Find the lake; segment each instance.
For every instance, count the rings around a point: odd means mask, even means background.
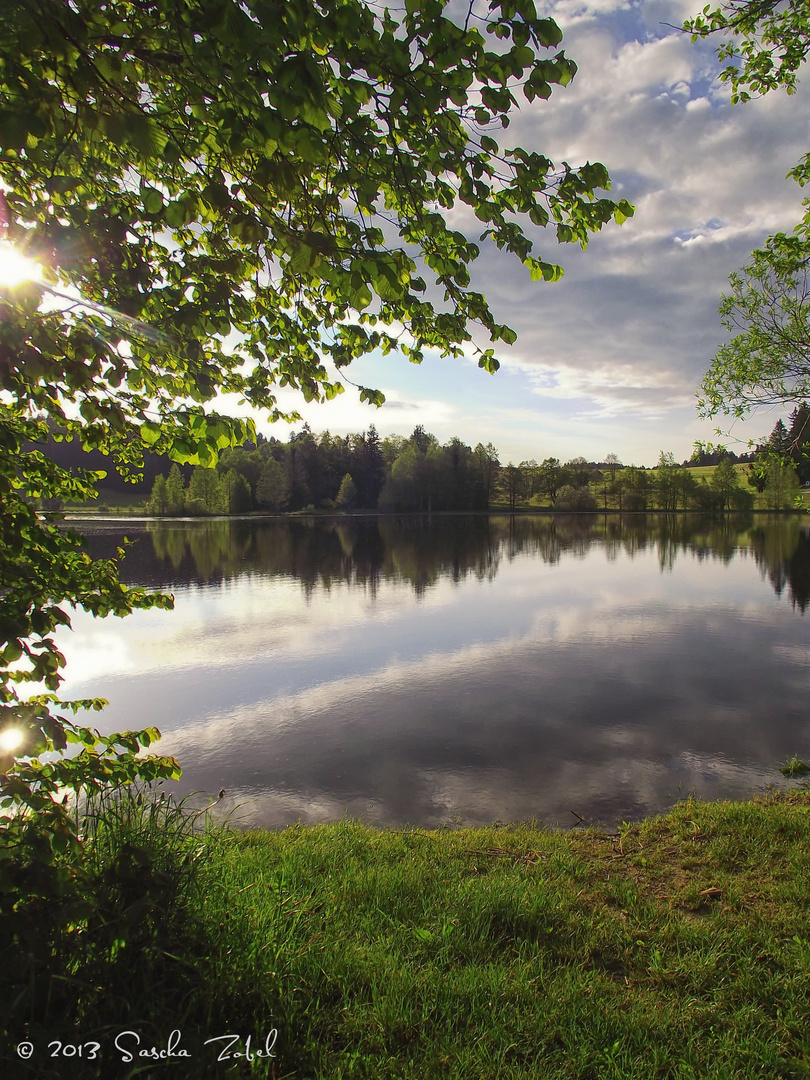
[[[173,520],[94,519],[75,522],[95,555],[111,555],[126,534],[133,542],[121,571],[125,581],[173,592],[176,608],[99,621],[79,610],[58,642],[68,658],[64,697],[106,696],[109,708],[86,719],[104,732],[155,725],[164,733],[158,751],[177,756],[185,772],[178,791],[227,792],[221,803],[240,823],[273,827],[354,817],[379,825],[479,824],[533,819],[567,827],[579,821],[609,825],[665,810],[692,791],[702,798],[743,797],[784,780],[777,769],[793,753],[810,759],[810,658],[807,608],[810,597],[810,523],[806,517],[761,515],[707,519],[693,515],[451,516]]]

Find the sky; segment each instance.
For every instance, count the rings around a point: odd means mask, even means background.
[[[443,442],[456,435],[469,444],[493,442],[503,462],[583,455],[593,461],[615,452],[625,464],[653,465],[663,449],[688,459],[696,440],[715,440],[718,425],[730,433],[725,445],[742,453],[750,440],[767,434],[784,411],[762,411],[746,422],[698,418],[695,393],[714,353],[727,337],[716,310],[730,272],[746,264],[751,251],[775,231],[791,231],[802,216],[802,189],[785,175],[810,147],[810,97],[802,85],[793,97],[779,91],[744,105],[730,106],[728,88],[718,79],[717,40],[695,43],[676,27],[702,7],[700,0],[538,0],[538,10],[556,20],[565,34],[561,46],[580,68],[569,87],[555,87],[550,101],[522,102],[500,144],[536,149],[558,162],[603,161],[613,178],[612,197],[633,202],[636,215],[622,226],[611,224],[593,237],[585,253],[538,229],[535,254],[565,267],[561,282],[534,283],[518,260],[485,245],[472,270],[472,286],[485,292],[496,319],[518,331],[515,345],[497,344],[501,370],[492,377],[473,361],[428,354],[420,367],[397,355],[370,354],[343,373],[357,383],[383,390],[388,400],[380,410],[362,403],[352,386],[331,403],[304,405],[293,392],[281,391],[281,408],[296,408],[313,430],[344,434],[375,426],[381,435],[410,433],[419,423]],[[288,426],[260,424],[260,430],[286,440]],[[467,225],[460,210],[454,228]],[[484,332],[475,341],[490,346]]]

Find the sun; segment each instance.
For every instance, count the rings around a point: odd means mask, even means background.
[[[10,753],[17,749],[23,741],[24,737],[23,732],[14,728],[8,728],[0,733],[0,750]]]
[[[27,281],[39,280],[41,276],[41,267],[33,260],[27,257],[9,243],[5,241],[0,241],[0,288],[13,288]]]

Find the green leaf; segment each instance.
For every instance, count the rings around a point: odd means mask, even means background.
[[[175,229],[182,228],[195,220],[199,211],[196,199],[192,194],[188,193],[171,202],[167,205],[165,213],[165,221],[168,226]]]
[[[149,446],[157,442],[161,434],[161,429],[160,425],[150,421],[141,424],[140,432],[141,438],[144,443]]]
[[[289,268],[295,273],[299,274],[307,272],[311,269],[320,261],[319,257],[315,251],[305,243],[298,243],[292,256],[289,261]]]
[[[385,401],[385,395],[380,391],[362,387],[360,389],[360,398],[361,402],[366,402],[381,408]]]
[[[534,22],[533,28],[541,44],[547,47],[555,47],[563,40],[563,33],[555,21],[551,19],[541,19]]]
[[[158,190],[152,187],[146,187],[143,191],[143,203],[145,212],[149,215],[156,216],[163,210],[164,204],[163,194]]]
[[[348,298],[351,305],[359,311],[369,306],[372,300],[372,294],[367,284],[358,275],[352,274],[351,288],[348,294]]]
[[[621,201],[614,211],[614,219],[618,224],[622,224],[628,219],[634,216],[634,207],[629,203],[625,201]]]
[[[478,366],[491,374],[495,374],[500,366],[499,361],[495,358],[493,350],[487,350],[479,357]]]
[[[173,460],[181,464],[197,462],[196,446],[186,437],[175,437],[171,443],[167,451],[168,456]]]
[[[15,639],[6,644],[2,654],[3,663],[8,664],[16,662],[22,656],[23,650],[21,642]]]

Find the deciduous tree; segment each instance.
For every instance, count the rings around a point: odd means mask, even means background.
[[[769,239],[765,247],[753,253],[752,261],[740,271],[730,274],[731,292],[723,296],[719,309],[723,324],[732,336],[717,352],[703,380],[699,408],[704,415],[712,417],[721,413],[741,417],[756,407],[764,405],[799,404],[810,397],[810,243],[799,237],[778,235]]]
[[[606,455],[605,459],[605,463],[610,474],[611,483],[615,482],[616,474],[617,470],[621,468],[621,462],[617,454],[611,452]]]
[[[678,486],[678,467],[672,453],[660,451],[659,459],[654,475],[654,481],[658,507],[663,510],[670,511],[677,509]]]
[[[719,508],[724,511],[731,508],[734,495],[740,487],[739,475],[734,465],[728,458],[724,458],[716,467],[712,475],[710,484],[712,491],[716,494]]]
[[[256,491],[256,497],[258,504],[261,508],[277,511],[285,509],[289,503],[290,491],[284,468],[278,461],[271,457],[264,466],[257,482]]]
[[[357,498],[357,488],[351,475],[347,472],[343,478],[335,501],[337,506],[346,509],[350,508],[355,505]]]
[[[730,61],[721,72],[721,79],[731,85],[733,105],[782,87],[790,94],[796,92],[796,74],[810,49],[810,18],[805,0],[726,0],[714,9],[707,5],[701,14],[685,23],[684,28],[697,38],[719,33],[724,38],[717,50],[720,61]]]
[[[541,490],[547,493],[553,505],[556,501],[557,495],[562,486],[567,482],[568,472],[563,467],[559,459],[548,457],[540,464],[539,469]]]
[[[592,512],[598,509],[596,499],[584,485],[575,487],[569,484],[564,486],[558,494],[555,506],[558,510],[573,511],[583,511]]]
[[[507,126],[519,92],[528,102],[571,80],[577,67],[558,47],[563,36],[553,20],[538,17],[531,0],[496,0],[484,20],[461,26],[446,16],[442,0],[407,3],[404,13],[355,0],[335,5],[314,0],[203,0],[194,4],[37,0],[8,0],[1,11],[0,174],[6,193],[8,238],[40,261],[49,286],[80,291],[86,305],[56,315],[41,310],[39,285],[15,296],[0,336],[4,388],[16,402],[59,412],[57,401],[75,401],[83,413],[85,444],[121,443],[128,423],[136,424],[144,441],[207,464],[221,445],[242,439],[246,426],[231,420],[206,420],[202,405],[224,389],[276,414],[275,385],[297,387],[307,399],[332,397],[340,388],[322,364],[325,355],[341,368],[365,352],[398,348],[418,363],[428,347],[458,356],[468,346],[488,370],[498,367],[494,351],[472,343],[469,326],[479,322],[493,343],[515,341],[515,332],[497,322],[483,295],[471,288],[469,270],[486,238],[515,255],[538,280],[559,278],[560,267],[536,255],[519,219],[554,228],[557,240],[586,244],[590,232],[633,211],[605,196],[610,177],[602,164],[557,167],[541,153],[502,145],[489,131]],[[476,241],[448,225],[441,210],[467,205],[485,230]],[[409,327],[413,344],[402,344],[387,328],[394,322]],[[437,284],[445,302],[426,300],[423,274]],[[362,397],[379,402],[381,394],[365,389]],[[491,49],[483,30],[500,44]]]
[[[792,235],[776,234],[755,252],[748,266],[730,276],[731,292],[723,297],[719,310],[724,326],[735,336],[717,352],[704,379],[698,408],[705,416],[727,415],[742,416],[758,405],[800,402],[810,397],[810,334],[807,267],[810,262],[810,209]],[[723,36],[717,50],[720,61],[728,61],[720,77],[731,85],[731,103],[744,102],[779,88],[795,93],[797,73],[810,48],[810,20],[806,0],[728,0],[711,10],[709,6],[683,26],[697,38],[717,33]],[[810,178],[810,155],[805,155],[791,174],[803,187]]]
[[[479,494],[479,508],[487,510],[492,500],[500,466],[498,452],[495,446],[490,442],[485,445],[479,442],[473,451],[476,482]]]
[[[227,502],[227,494],[223,489],[220,476],[215,470],[199,466],[194,468],[186,494],[186,509],[192,513],[202,513],[210,515],[226,512]]]
[[[511,462],[501,470],[500,479],[501,489],[510,509],[515,509],[518,502],[526,497],[526,474],[522,463],[516,466]]]
[[[570,485],[576,487],[586,487],[590,481],[591,475],[591,470],[587,461],[584,457],[580,455],[572,459],[567,462],[565,468],[568,474]]]
[[[242,474],[234,469],[229,469],[220,478],[222,494],[221,504],[229,514],[240,514],[249,511],[252,507],[252,497],[249,483]]]
[[[166,491],[166,478],[160,474],[154,479],[151,495],[147,503],[147,513],[161,516],[167,514],[169,506]]]
[[[629,466],[623,469],[619,475],[619,480],[623,490],[622,509],[633,512],[644,511],[647,507],[647,501],[650,485],[648,473],[639,467]]]

